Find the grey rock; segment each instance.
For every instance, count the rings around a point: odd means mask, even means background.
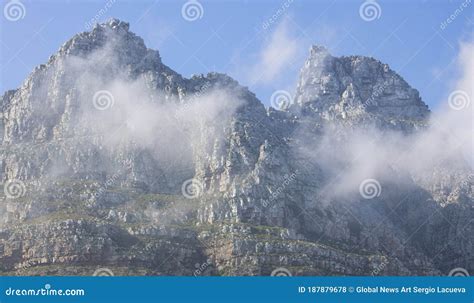
[[[444,166],[434,167],[432,174],[423,176],[407,176],[393,169],[393,179],[382,181],[385,194],[369,201],[354,196],[327,201],[322,189],[328,177],[323,167],[304,158],[295,148],[302,139],[298,131],[305,128],[312,139],[318,140],[325,126],[342,128],[341,137],[347,136],[346,131],[357,126],[371,125],[403,134],[415,132],[426,127],[430,113],[417,92],[385,64],[371,58],[357,56],[336,58],[322,47],[313,47],[301,73],[294,104],[286,111],[267,110],[254,94],[227,75],[215,73],[184,78],[162,63],[159,53],[146,47],[142,39],[130,32],[128,23],[113,19],[71,38],[45,64],[35,69],[18,90],[6,92],[1,99],[0,140],[0,176],[4,182],[16,180],[24,184],[24,194],[16,198],[5,196],[0,204],[0,275],[91,275],[97,267],[107,267],[119,275],[268,275],[276,268],[285,267],[294,275],[443,275],[456,266],[473,272],[473,181],[462,161],[448,170]],[[110,148],[105,143],[111,136],[83,123],[84,98],[88,100],[104,84],[114,80],[118,74],[125,81],[142,80],[152,93],[150,99],[153,104],[172,105],[184,110],[209,91],[222,88],[242,101],[226,118],[190,126],[177,124],[169,136],[183,138],[173,149],[180,161],[163,152],[157,156],[153,148],[124,140]],[[99,65],[71,66],[71,60],[89,60],[108,46],[113,56],[101,58]],[[91,73],[98,74],[102,83],[89,87],[86,92],[77,86],[78,81]],[[182,184],[192,178],[198,187],[192,199],[183,194]]]

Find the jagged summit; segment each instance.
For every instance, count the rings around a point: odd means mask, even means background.
[[[111,18],[104,23],[97,26],[107,27],[115,30],[128,31],[129,31],[129,23],[127,22],[122,21],[116,18]]]
[[[425,119],[429,113],[428,107],[421,99],[417,90],[412,88],[400,75],[390,69],[388,65],[370,57],[356,56],[333,57],[325,47],[319,46],[313,46],[310,50],[310,54],[301,70],[295,98],[295,103],[328,119],[333,119],[339,117],[343,119],[356,118],[365,115],[369,115],[388,120],[416,120],[421,121]]]
[[[152,50],[147,48],[142,38],[129,31],[129,23],[113,18],[101,24],[97,24],[89,31],[80,33],[76,35],[62,45],[57,54],[50,58],[50,63],[58,57],[62,57],[70,55],[84,57],[97,50],[105,46],[112,48],[119,56],[127,62],[127,56],[131,58],[135,58],[134,62],[141,57],[152,56],[156,58],[159,62],[161,59],[157,50]]]
[[[323,55],[329,54],[329,53],[328,49],[324,46],[320,45],[312,45],[310,49],[310,56],[314,56]]]

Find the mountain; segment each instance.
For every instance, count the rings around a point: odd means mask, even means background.
[[[276,270],[295,275],[442,275],[457,267],[473,272],[473,177],[462,156],[431,163],[428,167],[408,164],[412,155],[422,158],[427,155],[408,153],[399,159],[386,148],[392,140],[404,151],[426,143],[418,137],[430,127],[430,112],[417,91],[386,65],[372,58],[358,56],[334,57],[322,46],[313,46],[301,72],[293,103],[281,110],[267,109],[254,94],[227,75],[215,73],[185,78],[164,64],[158,52],[147,48],[141,38],[130,32],[128,23],[114,19],[71,38],[43,65],[36,68],[18,89],[6,92],[1,99],[0,171],[5,194],[0,204],[0,275],[92,275],[97,268],[107,268],[117,275],[269,275]],[[382,152],[375,153],[362,149],[362,156],[352,154],[363,146]]]
[[[307,110],[316,112],[325,119],[361,119],[366,118],[373,121],[377,120],[381,126],[393,124],[402,129],[412,129],[417,122],[425,120],[429,114],[428,108],[421,99],[417,90],[410,87],[403,78],[390,69],[388,65],[371,58],[358,56],[334,58],[323,46],[313,46],[301,72],[295,97],[297,105]]]

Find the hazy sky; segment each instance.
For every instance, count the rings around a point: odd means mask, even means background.
[[[1,71],[0,92],[18,87],[35,66],[44,63],[61,45],[75,34],[87,30],[90,22],[116,17],[130,23],[131,30],[143,38],[148,47],[159,50],[164,63],[185,76],[213,71],[228,73],[245,86],[249,86],[265,104],[269,104],[269,98],[275,90],[283,89],[293,92],[298,76],[311,44],[325,45],[333,55],[363,55],[372,56],[387,63],[413,86],[419,90],[424,101],[433,107],[446,100],[457,74],[455,60],[459,54],[459,43],[473,33],[473,4],[469,1],[429,1],[425,0],[389,1],[377,0],[376,5],[362,1],[343,0],[327,1],[300,0],[272,1],[255,0],[225,1],[187,1],[33,1],[21,0],[19,21],[7,20],[18,18],[11,9],[11,0],[1,0],[2,10],[0,33],[1,43],[0,67]]]

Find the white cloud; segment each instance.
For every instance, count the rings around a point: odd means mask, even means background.
[[[465,138],[464,145],[464,153],[469,160],[472,168],[474,168],[474,37],[471,37],[471,39],[460,43],[460,50],[457,61],[460,76],[455,83],[453,87],[453,91],[457,90],[465,93],[460,100],[465,107],[461,110],[451,110],[449,116],[445,117],[446,123],[449,123],[454,132],[460,136],[460,138]]]
[[[263,46],[258,55],[258,63],[250,69],[250,74],[249,79],[252,84],[268,84],[279,78],[290,66],[294,61],[301,49],[299,40],[293,33],[289,25],[289,21],[286,17],[276,28],[269,38],[265,41]]]
[[[315,137],[308,134],[306,129],[301,130],[301,138],[303,155],[306,159],[320,167],[329,178],[328,183],[324,185],[324,192],[328,199],[345,195],[358,194],[358,187],[364,179],[374,178],[383,182],[397,182],[397,176],[404,176],[399,180],[406,180],[405,176],[409,176],[421,184],[444,184],[449,181],[454,187],[465,179],[472,170],[474,162],[474,113],[473,109],[474,57],[474,40],[461,43],[457,60],[460,77],[454,81],[451,89],[446,93],[446,97],[441,104],[432,114],[427,128],[409,135],[403,135],[398,132],[366,127],[352,130],[348,136],[341,140],[337,131],[328,127],[323,137]],[[448,96],[454,91],[463,91],[462,99],[467,95],[468,100],[462,108],[453,108],[448,101]]]
[[[474,87],[474,38],[469,41],[465,41],[460,43],[460,53],[458,57],[458,65],[461,71],[461,75],[460,79],[456,82],[456,88],[466,91],[469,95],[472,102]]]

